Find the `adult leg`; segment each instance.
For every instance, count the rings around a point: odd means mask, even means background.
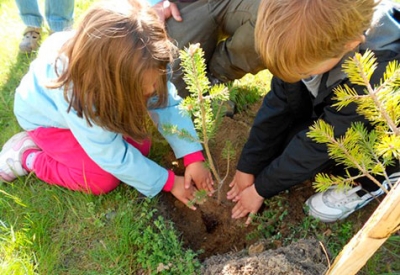
[[[16,4],[19,10],[19,14],[21,19],[26,26],[29,27],[41,28],[41,27],[43,23],[43,18],[41,14],[39,9],[38,2],[35,0],[16,0]]]
[[[218,10],[213,9],[215,20],[220,23],[221,29],[226,38],[219,43],[214,52],[208,64],[209,69],[212,75],[223,82],[239,79],[248,73],[254,74],[266,68],[255,50],[254,35],[254,29],[256,21],[258,8],[260,0],[230,0],[226,11],[222,13]],[[214,6],[220,1],[212,0],[210,5]]]
[[[46,0],[45,5],[45,16],[48,24],[52,32],[57,32],[62,31],[68,29],[72,26],[73,22],[74,4],[74,0],[66,0],[60,1],[50,0]]]
[[[37,0],[16,0],[16,4],[19,10],[19,14],[21,19],[26,26],[23,34],[23,38],[19,46],[20,52],[25,53],[29,53],[37,49],[39,45],[41,28],[43,23],[43,18],[40,12]]]
[[[205,53],[204,57],[207,65],[213,53],[217,44],[219,36],[219,26],[214,17],[214,13],[210,9],[209,0],[199,0],[192,3],[187,3],[177,2],[183,20],[182,22],[178,22],[171,18],[166,22],[167,31],[170,37],[175,40],[179,49],[182,49],[190,44],[200,43],[201,46]],[[180,96],[184,97],[188,95],[188,91],[186,89],[186,85],[182,78],[183,74],[180,65],[180,60],[178,59],[174,62],[173,69],[173,74],[172,81],[175,85]],[[218,5],[214,5],[215,12],[222,13],[226,8],[230,0],[219,0]]]

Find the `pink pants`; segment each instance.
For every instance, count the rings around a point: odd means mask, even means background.
[[[36,157],[33,166],[33,170],[38,178],[47,183],[61,186],[72,190],[81,191],[97,195],[106,193],[111,191],[118,186],[120,181],[115,177],[98,166],[86,153],[74,137],[70,130],[66,129],[50,128],[39,128],[28,133],[33,140],[41,150]],[[137,143],[130,138],[126,138],[127,142],[138,149],[142,154],[147,156],[150,150],[151,143],[149,139],[140,144]]]

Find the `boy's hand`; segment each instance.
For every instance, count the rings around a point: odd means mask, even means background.
[[[251,214],[256,214],[262,205],[264,201],[264,198],[259,195],[256,190],[254,184],[252,184],[252,185],[243,190],[238,197],[238,200],[236,204],[233,208],[232,211],[232,218],[237,219],[244,217],[250,213],[250,215],[247,219],[245,224],[248,225],[250,224],[252,219]]]
[[[193,210],[197,210],[195,206],[189,206],[189,201],[193,200],[194,198],[194,193],[196,189],[192,184],[186,188],[184,184],[184,178],[180,176],[175,176],[175,179],[173,187],[170,192],[180,201]]]
[[[238,201],[238,197],[240,193],[241,192],[246,188],[254,183],[254,175],[245,173],[237,170],[236,171],[235,175],[232,181],[229,185],[230,188],[231,186],[231,190],[227,192],[227,198],[228,200],[232,200],[234,202]]]
[[[185,182],[185,188],[189,188],[192,184],[192,180],[194,182],[198,190],[206,190],[209,194],[211,196],[214,190],[213,185],[213,181],[212,176],[208,168],[205,167],[204,162],[195,162],[188,165],[185,170],[184,180]]]

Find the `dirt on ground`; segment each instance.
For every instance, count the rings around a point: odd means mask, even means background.
[[[231,219],[231,211],[234,204],[226,199],[226,194],[229,189],[229,184],[234,176],[236,164],[248,135],[254,118],[259,106],[256,104],[244,112],[236,114],[231,118],[225,116],[216,136],[211,144],[213,157],[222,177],[228,175],[220,191],[220,202],[217,198],[217,194],[207,200],[194,211],[185,206],[168,193],[163,193],[160,197],[160,212],[166,218],[174,222],[176,229],[181,235],[184,246],[200,253],[199,258],[204,264],[203,274],[319,274],[326,266],[326,255],[322,256],[320,246],[312,241],[303,240],[286,249],[280,241],[276,241],[260,244],[260,239],[247,237],[257,231],[257,224],[245,226],[245,218],[237,220]],[[277,228],[282,238],[291,234],[289,224],[300,224],[305,216],[303,205],[308,197],[315,193],[310,181],[298,185],[280,195],[281,199],[286,202],[287,208],[284,207],[287,212],[282,222]],[[251,266],[249,270],[254,268],[255,264],[262,271],[260,261],[264,261],[262,265],[269,265],[270,270],[275,270],[270,266],[279,265],[291,260],[294,265],[288,269],[284,266],[282,273],[259,273],[260,271],[243,271],[245,261]],[[227,139],[231,142],[235,150],[236,158],[232,160],[228,170],[227,166],[227,160],[223,158],[221,152]],[[166,164],[178,174],[183,173],[183,165],[176,160],[172,154],[166,157]],[[227,263],[235,271],[223,273],[220,268]],[[249,256],[249,250],[261,248],[258,255]],[[280,254],[283,258],[278,263],[269,257]],[[287,253],[294,250],[297,252],[288,257]],[[268,252],[267,255],[261,254],[272,249],[277,252]],[[312,262],[314,266],[312,271],[309,266]],[[293,259],[293,255],[297,254],[298,259]],[[303,262],[303,266],[296,264]]]
[[[259,275],[319,275],[324,274],[327,269],[327,261],[318,241],[314,239],[302,240],[293,243],[287,246],[272,250],[262,250],[263,243],[259,243],[253,246],[257,248],[261,247],[261,251],[257,251],[257,249],[251,250],[252,245],[248,251],[243,250],[237,253],[229,253],[222,255],[212,256],[204,261],[202,267],[201,274],[206,275],[240,275],[244,274]]]

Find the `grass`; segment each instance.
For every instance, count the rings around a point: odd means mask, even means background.
[[[177,233],[170,222],[158,217],[154,207],[157,203],[157,199],[150,200],[143,197],[132,188],[122,185],[113,192],[104,196],[93,196],[75,192],[43,183],[34,176],[34,175],[18,179],[11,183],[0,183],[0,274],[139,274],[145,270],[147,274],[155,274],[161,263],[165,265],[164,270],[160,274],[167,274],[170,270],[178,274],[193,274],[199,263],[194,252],[183,249]],[[18,53],[18,46],[24,26],[20,20],[14,1],[6,0],[0,3],[0,15],[3,25],[3,35],[0,40],[0,126],[2,130],[0,134],[0,145],[4,144],[8,138],[21,130],[13,114],[13,100],[14,92],[22,77],[27,72],[30,62],[36,57]],[[75,18],[79,17],[92,1],[76,1]],[[156,244],[169,245],[167,249]]]
[[[89,274],[196,274],[200,264],[196,257],[196,252],[184,249],[173,224],[156,213],[157,198],[147,200],[132,188],[121,184],[115,191],[103,196],[90,196],[43,183],[32,174],[10,183],[0,183],[0,274]],[[18,54],[18,47],[24,27],[18,15],[18,11],[13,0],[1,0],[0,5],[0,19],[2,23],[0,41],[0,145],[4,144],[11,136],[21,130],[13,114],[13,98],[15,89],[35,56]],[[292,241],[302,237],[317,236],[326,242],[336,254],[353,234],[353,225],[348,223],[339,223],[331,229],[329,236],[321,234],[326,230],[323,224],[306,218],[300,225],[292,225],[292,236],[284,242]],[[400,236],[393,236],[367,264],[363,270],[363,274],[399,274]],[[263,93],[267,90],[269,75],[266,71],[256,76],[248,75],[234,87],[233,94],[240,107],[257,100],[259,92]],[[276,201],[268,202],[280,206],[281,212],[265,213],[265,218],[260,220],[260,235],[265,234],[271,237],[274,233],[279,239],[279,229],[263,226],[264,221],[271,225],[271,218],[280,220],[276,224],[281,225],[285,215],[285,204],[277,197]],[[156,160],[162,160],[163,150],[168,150],[165,143],[154,144],[157,150],[152,151],[151,157]],[[75,18],[79,17],[92,1],[76,0]],[[385,264],[392,261],[391,265]]]

